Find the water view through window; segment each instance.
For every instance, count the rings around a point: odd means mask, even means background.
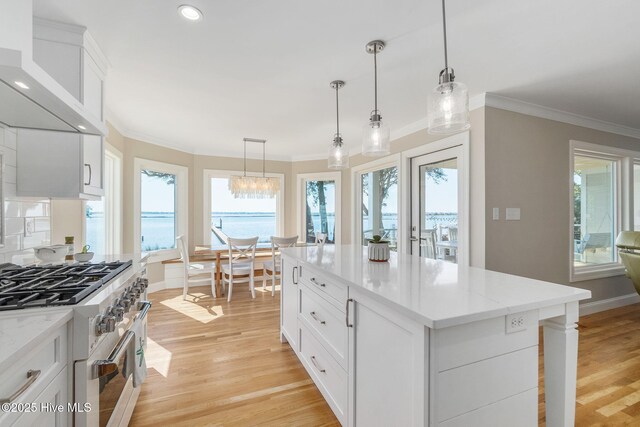
[[[87,201],[85,207],[85,219],[86,223],[85,234],[85,244],[90,246],[90,251],[100,254],[106,253],[105,241],[106,237],[105,208],[105,197],[103,196],[100,200],[94,201]]]
[[[368,240],[375,235],[379,235],[390,242],[390,247],[395,250],[397,246],[398,208],[398,196],[397,192],[398,186],[398,171],[396,167],[388,168],[367,173],[361,174],[362,208],[362,242],[365,246]]]
[[[176,235],[176,208],[175,204],[176,198],[176,175],[149,170],[141,170],[141,250],[150,251],[174,248]]]
[[[336,185],[334,180],[307,180],[305,184],[306,205],[305,206],[305,241],[308,243],[314,243],[316,239],[316,233],[321,233],[327,235],[325,243],[335,243],[335,201]]]

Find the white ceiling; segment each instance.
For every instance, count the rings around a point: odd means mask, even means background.
[[[426,117],[426,97],[443,65],[440,4],[439,0],[134,0],[33,0],[36,16],[86,26],[110,60],[106,101],[109,119],[128,136],[201,154],[242,156],[242,137],[268,138],[267,157],[284,159],[325,156],[335,129],[335,99],[328,82],[338,78],[347,81],[341,93],[341,131],[352,152],[359,151],[362,127],[367,121],[373,102],[373,78],[372,57],[364,52],[364,45],[373,38],[387,41],[387,49],[379,55],[379,104],[384,120],[396,131]],[[450,65],[456,69],[457,80],[468,84],[471,96],[485,91],[634,128],[640,128],[640,2],[628,0],[609,2],[598,0],[449,0],[447,6]],[[177,6],[187,1],[204,12],[204,19],[196,24],[178,17]]]

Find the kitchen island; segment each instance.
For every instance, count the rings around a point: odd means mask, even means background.
[[[396,425],[409,426],[536,426],[538,417],[538,325],[544,326],[544,348],[546,420],[548,426],[573,426],[575,413],[578,301],[589,298],[590,291],[475,268],[394,253],[388,263],[368,262],[366,247],[325,245],[284,249],[282,255],[281,338],[288,341],[342,424],[352,426]]]

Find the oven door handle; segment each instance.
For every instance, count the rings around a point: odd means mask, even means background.
[[[92,379],[97,379],[115,372],[118,368],[118,361],[124,352],[129,349],[129,345],[135,336],[135,332],[128,330],[106,360],[97,360],[92,366]]]
[[[138,310],[141,310],[140,311],[136,319],[139,320],[143,320],[146,316],[148,312],[152,305],[153,304],[149,301],[140,301],[138,304]]]

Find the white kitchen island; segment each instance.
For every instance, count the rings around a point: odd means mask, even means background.
[[[538,325],[544,326],[544,359],[547,426],[573,426],[575,413],[578,301],[589,298],[590,291],[490,271],[405,255],[392,254],[390,262],[376,263],[367,261],[366,249],[359,246],[326,246],[283,249],[282,259],[281,337],[290,344],[342,424],[352,426],[536,426],[538,418]]]

